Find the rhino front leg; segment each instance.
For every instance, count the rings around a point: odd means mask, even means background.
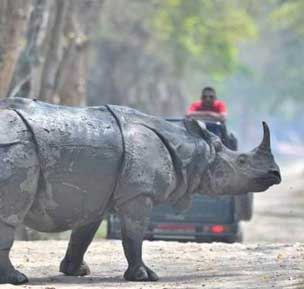
[[[14,238],[15,228],[5,224],[0,221],[0,284],[5,284],[7,283],[17,285],[26,283],[28,280],[26,276],[20,272],[16,270],[11,263],[9,256],[10,250],[13,244]]]
[[[146,227],[148,223],[150,214],[152,207],[152,202],[150,198],[141,196],[124,204],[119,210],[121,221],[122,238],[122,242],[124,250],[128,263],[128,268],[124,275],[124,278],[129,281],[157,281],[159,276],[155,273],[145,265],[142,259],[142,244],[145,231]]]
[[[87,249],[94,237],[96,232],[100,226],[102,219],[97,221],[89,224],[75,229],[73,230],[71,235],[70,240],[66,254],[60,265],[60,272],[64,273],[64,274],[72,276],[84,276],[90,274],[90,270],[87,264],[83,260],[84,255]]]

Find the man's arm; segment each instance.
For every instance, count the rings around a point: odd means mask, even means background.
[[[188,117],[200,118],[205,119],[219,121],[224,122],[226,119],[226,113],[219,113],[211,111],[192,111],[194,112],[189,112],[185,115]]]

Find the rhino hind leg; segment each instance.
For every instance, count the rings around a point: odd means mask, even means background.
[[[128,263],[128,268],[124,275],[124,278],[129,281],[158,281],[158,275],[145,265],[142,259],[142,244],[145,231],[146,227],[148,223],[150,214],[152,207],[152,202],[150,198],[143,196],[141,196],[129,201],[119,208],[119,212],[121,220],[122,242],[124,250]]]
[[[60,265],[60,271],[66,275],[73,276],[84,276],[90,274],[90,270],[88,265],[84,262],[83,258],[85,253],[87,249],[94,237],[96,232],[101,224],[101,220],[97,221],[89,224],[75,229],[72,232],[66,254]]]
[[[0,221],[0,284],[5,284],[7,283],[17,285],[23,284],[29,281],[28,280],[27,277],[23,274],[15,269],[11,263],[9,256],[10,250],[13,244],[14,238],[15,228],[4,223]]]

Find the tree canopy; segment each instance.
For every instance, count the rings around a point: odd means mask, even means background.
[[[170,54],[172,62],[178,72],[182,71],[188,66],[206,71],[214,77],[219,77],[234,72],[239,64],[239,51],[238,44],[242,41],[257,36],[257,28],[254,21],[244,7],[240,6],[238,1],[233,1],[191,0],[187,1],[175,0],[163,0],[158,3],[153,19],[155,31],[158,35],[168,54]]]

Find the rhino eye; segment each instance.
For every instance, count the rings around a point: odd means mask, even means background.
[[[238,163],[241,165],[245,164],[247,161],[247,156],[245,155],[240,155],[238,158]]]

